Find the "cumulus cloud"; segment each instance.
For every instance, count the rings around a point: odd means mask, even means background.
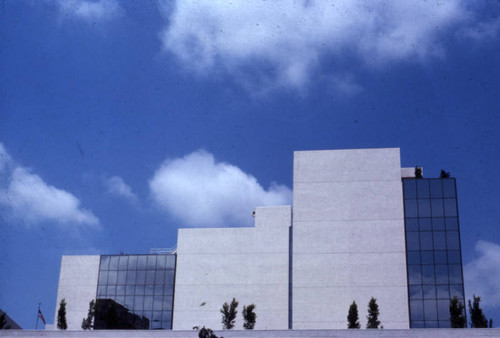
[[[16,165],[7,153],[3,145],[0,142],[0,165],[3,157],[3,159],[7,158],[11,170],[5,170],[0,172],[4,178],[0,183],[0,206],[9,211],[13,218],[22,220],[27,224],[36,224],[44,222],[51,222],[63,225],[72,224],[76,225],[99,226],[99,219],[91,212],[80,207],[80,202],[75,196],[68,192],[57,188],[48,184],[42,180],[42,178],[25,168]]]
[[[88,20],[93,22],[98,21],[103,21],[111,19],[122,14],[123,10],[120,6],[117,0],[99,0],[95,1],[89,0],[58,0],[57,3],[62,14],[66,16],[74,16],[84,20]]]
[[[466,11],[459,0],[439,1],[368,1],[364,0],[334,1],[243,1],[183,0],[171,5],[169,1],[165,0],[160,7],[167,23],[160,35],[163,50],[173,54],[189,69],[197,73],[228,72],[244,84],[251,81],[266,85],[302,88],[308,83],[312,72],[318,71],[321,62],[327,60],[330,65],[344,57],[370,65],[382,65],[388,62],[404,60],[422,60],[432,56],[443,57],[443,48],[440,43],[440,35],[455,24],[466,19]],[[352,91],[352,82],[348,81],[347,90]]]
[[[124,182],[122,178],[118,176],[113,176],[105,181],[105,185],[108,193],[115,196],[123,198],[135,203],[138,201],[136,195],[132,191],[130,186]]]
[[[498,282],[500,279],[500,245],[493,243],[480,240],[475,244],[475,250],[477,258],[471,262],[465,265],[464,270],[465,286],[468,299],[472,299],[472,295],[481,296],[481,304],[485,307],[496,307],[500,305],[500,286]]]
[[[204,151],[196,151],[184,157],[165,161],[155,173],[149,182],[150,189],[154,202],[159,206],[182,221],[186,226],[196,226],[219,227],[233,225],[248,226],[252,225],[251,212],[258,206],[287,205],[291,203],[291,190],[285,186],[273,184],[266,190],[257,182],[256,178],[244,172],[236,166],[222,162],[216,162],[213,155]]]

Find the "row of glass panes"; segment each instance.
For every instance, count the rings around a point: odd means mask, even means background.
[[[404,198],[456,198],[455,179],[403,179],[404,189]]]
[[[405,223],[407,232],[424,231],[430,231],[434,230],[438,231],[449,230],[458,230],[458,217],[436,217],[432,218],[424,217],[419,218],[406,218]]]
[[[109,271],[99,271],[99,277],[98,282],[100,285],[107,284],[118,284],[122,285],[129,284],[174,284],[174,270],[159,270],[155,271],[143,270],[117,271],[111,270]]]
[[[456,199],[452,198],[448,198],[446,199],[405,199],[405,215],[407,218],[414,217],[457,217],[457,204]]]
[[[164,285],[106,285],[99,285],[98,287],[97,294],[98,298],[109,298],[109,296],[119,295],[123,295],[132,296],[137,295],[141,296],[146,295],[154,295],[163,296],[161,295],[169,296],[173,295],[173,285]]]
[[[440,320],[441,321],[449,320],[450,316],[449,309],[450,299],[446,300],[410,300],[410,309],[411,307],[410,319],[413,321],[429,320],[430,321]],[[463,303],[463,299],[459,300]]]
[[[121,255],[119,256],[101,256],[100,265],[100,270],[142,270],[175,269],[175,255]]]
[[[133,313],[140,317],[144,317],[148,319],[151,327],[153,323],[168,323],[168,328],[170,328],[171,324],[172,312],[170,311],[133,311]]]
[[[409,285],[409,295],[410,299],[444,299],[449,300],[455,296],[459,297],[463,297],[462,289],[462,285],[454,285],[445,284],[441,285]]]
[[[407,251],[407,260],[408,264],[422,265],[447,264],[461,264],[460,251],[456,250],[450,251]]]
[[[450,328],[451,326],[449,320],[445,321],[413,321],[411,322],[412,324],[411,328]]]
[[[418,285],[425,284],[429,285],[440,284],[462,284],[462,272],[461,265],[408,265],[408,281],[410,285]]]
[[[407,251],[408,250],[460,250],[460,244],[458,231],[431,231],[427,232],[406,232]]]
[[[128,310],[136,312],[136,311],[159,310],[159,311],[164,310],[172,311],[172,296],[139,296],[122,296],[106,297],[112,299],[118,303],[126,307]]]

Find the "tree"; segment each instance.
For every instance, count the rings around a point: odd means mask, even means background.
[[[443,168],[440,173],[440,178],[449,178],[450,176],[450,172],[446,172]]]
[[[473,297],[473,302],[471,306],[471,300],[468,301],[469,310],[471,322],[470,324],[472,328],[487,328],[488,326],[488,322],[482,310],[479,305],[481,298],[478,296],[477,298],[474,294]]]
[[[4,313],[3,312],[0,316],[0,330],[9,330],[11,328],[7,323],[6,314]]]
[[[254,311],[255,307],[256,307],[255,304],[251,304],[243,307],[243,312],[242,312],[244,320],[243,328],[250,330],[254,329],[255,324],[257,315]]]
[[[82,322],[82,326],[81,326],[83,330],[88,330],[93,329],[93,324],[95,313],[95,301],[93,300],[89,303],[89,307],[88,314],[87,318],[83,318]]]
[[[348,322],[348,329],[358,329],[361,327],[360,326],[357,305],[354,300],[353,303],[350,305],[348,314],[347,318]]]
[[[367,323],[366,328],[369,329],[378,329],[380,322],[378,319],[379,313],[378,304],[376,303],[376,299],[372,297],[368,305],[368,310]]]
[[[466,322],[464,310],[464,306],[457,296],[454,296],[450,301],[449,309],[450,315],[450,323],[452,328],[463,328],[466,326]]]
[[[220,311],[222,314],[222,319],[223,329],[232,329],[234,326],[235,321],[237,313],[236,309],[239,304],[239,302],[234,298],[233,298],[230,305],[226,302],[223,305],[221,310]]]
[[[216,336],[210,328],[206,328],[203,326],[200,330],[198,334],[198,337],[201,338],[220,338],[217,336]],[[219,337],[221,338],[223,338],[223,337]]]
[[[57,319],[57,328],[61,330],[66,330],[67,328],[66,309],[66,302],[64,298],[63,298],[60,303]]]
[[[422,172],[422,168],[420,167],[415,167],[415,178],[423,178]]]

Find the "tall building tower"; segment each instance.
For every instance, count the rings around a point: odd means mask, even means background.
[[[385,328],[396,329],[409,328],[406,260],[402,181],[399,149],[337,150],[294,152],[293,213],[293,301],[293,329],[345,329],[347,312],[351,303],[355,300],[360,310],[361,326],[365,326],[364,309],[372,297],[376,298],[380,311],[380,319]]]
[[[449,309],[450,299],[457,296],[464,305],[464,287],[463,282],[460,238],[456,188],[455,178],[437,178],[433,179],[415,178],[407,178],[403,180],[405,208],[406,240],[407,253],[408,281],[409,286],[408,290],[410,310],[410,328],[427,328],[450,327],[449,318]]]

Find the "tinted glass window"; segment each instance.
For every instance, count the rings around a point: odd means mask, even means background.
[[[459,241],[458,232],[456,231],[448,231],[447,233],[446,231],[447,244],[447,248],[450,250],[458,250],[460,249],[460,245]]]
[[[407,244],[407,249],[410,250],[418,250],[420,249],[419,234],[418,232],[409,232],[406,234]]]
[[[409,251],[407,252],[408,264],[419,264],[421,263],[420,256],[420,251]]]
[[[446,236],[444,231],[434,231],[433,233],[433,237],[434,249],[437,250],[446,250]]]
[[[420,231],[431,231],[432,229],[432,219],[430,218],[418,218],[419,226]]]
[[[406,231],[417,231],[419,230],[418,223],[418,219],[416,218],[408,218],[405,220],[406,224]]]
[[[417,182],[417,194],[418,198],[429,198],[429,184],[428,180],[424,180],[420,179],[415,181]]]
[[[430,192],[431,198],[441,198],[442,196],[442,187],[441,180],[430,180]]]
[[[416,193],[416,183],[414,179],[410,179],[408,180],[403,180],[404,192],[405,199],[406,198],[414,199],[417,198]]]
[[[446,230],[445,229],[445,223],[444,218],[433,218],[432,221],[433,226],[433,230],[440,231]]]
[[[455,199],[444,199],[444,208],[445,216],[450,217],[452,217],[457,216],[456,201]]]
[[[431,200],[432,217],[443,217],[444,215],[443,204],[443,200],[441,199],[431,199],[430,202]]]
[[[442,180],[443,190],[443,196],[445,197],[452,198],[456,197],[455,188],[455,180],[453,179],[444,179]]]
[[[138,329],[171,329],[173,295],[174,291],[175,255],[119,255],[115,256],[102,256],[98,280],[96,310],[95,329],[102,329],[111,324],[102,321],[103,314],[99,312],[112,306],[116,309],[118,316],[115,329],[128,329],[132,327]]]
[[[418,216],[421,217],[429,217],[431,216],[430,201],[429,199],[419,199],[418,202]]]
[[[409,290],[410,328],[425,327],[449,327],[449,301],[456,294],[463,300],[463,285],[460,252],[458,217],[454,179],[416,179],[412,180],[403,180],[405,211],[405,224],[407,244],[408,278]]]
[[[406,217],[417,217],[418,215],[417,204],[417,200],[406,200],[405,203],[405,213]]]

